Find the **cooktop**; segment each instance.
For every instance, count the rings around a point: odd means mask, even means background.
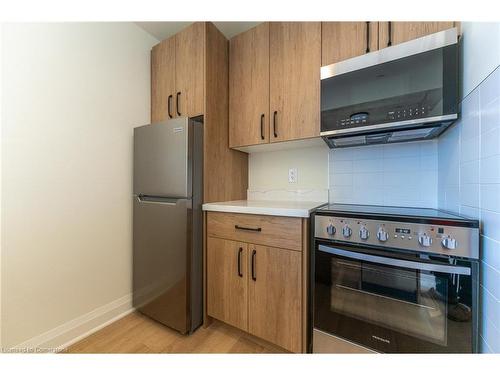
[[[316,213],[322,214],[343,215],[347,214],[352,217],[355,215],[360,216],[391,217],[398,218],[421,219],[436,219],[457,221],[461,221],[478,224],[476,220],[472,220],[469,218],[451,213],[446,211],[429,208],[399,207],[395,206],[358,205],[346,204],[334,204],[336,203],[323,206],[317,209]]]

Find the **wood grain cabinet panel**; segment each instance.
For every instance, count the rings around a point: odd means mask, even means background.
[[[207,232],[208,236],[224,238],[239,241],[285,248],[298,251],[302,251],[302,223],[301,218],[269,216],[267,215],[256,215],[232,213],[220,212],[209,212],[207,220]]]
[[[325,66],[370,52],[378,50],[378,22],[322,22],[322,66]]]
[[[229,139],[230,147],[237,147],[269,142],[269,23],[263,23],[231,39],[229,47]]]
[[[300,352],[302,345],[302,294],[301,253],[283,249],[253,245],[248,245],[249,265],[248,305],[249,309],[248,324],[248,331],[252,334],[274,343],[292,352]]]
[[[201,22],[196,22],[179,32],[175,37],[176,43],[176,52],[175,56],[176,62],[176,83],[175,102],[176,116],[183,116],[194,117],[204,113],[204,64],[205,30],[205,23]]]
[[[320,90],[321,44],[321,22],[271,22],[270,27],[270,113],[270,142],[285,141],[319,136],[320,128],[320,110],[319,106]]]
[[[207,286],[206,290],[207,298],[207,313],[211,316],[243,330],[247,330],[248,307],[247,288],[248,281],[247,248],[248,244],[223,239],[208,237],[207,242],[207,257],[206,261],[207,273]]]
[[[173,116],[174,109],[173,96],[175,92],[175,36],[163,41],[152,48],[151,55],[151,122],[154,123],[163,121],[168,119],[168,101],[171,100],[171,116]]]
[[[427,35],[448,29],[457,26],[455,22],[449,21],[451,22],[379,22],[379,49],[384,48],[389,46],[398,44]]]

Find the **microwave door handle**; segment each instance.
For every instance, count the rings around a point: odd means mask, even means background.
[[[323,245],[319,245],[317,250],[327,253],[352,259],[385,265],[417,270],[430,271],[450,274],[471,275],[471,269],[467,267],[454,266],[450,266],[438,264],[424,263],[417,262],[400,259],[390,258],[349,251],[337,248]]]

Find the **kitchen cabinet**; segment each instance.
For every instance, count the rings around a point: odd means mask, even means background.
[[[270,142],[285,141],[319,136],[320,130],[320,78],[321,56],[321,22],[271,22],[270,27],[270,113],[271,119]]]
[[[177,34],[161,42],[152,48],[151,57],[151,119],[152,123],[182,116],[193,117],[203,114],[204,110],[204,47],[205,23],[194,23]]]
[[[237,147],[269,142],[269,23],[263,23],[248,31],[240,34],[230,40],[229,69],[229,99],[230,147]]]
[[[175,35],[154,46],[151,52],[151,122],[156,123],[180,116],[193,117],[203,116],[203,133],[204,144],[203,167],[206,172],[203,181],[203,203],[209,202],[235,200],[246,198],[248,183],[248,155],[242,152],[230,149],[229,144],[228,110],[229,104],[228,84],[229,76],[229,42],[221,32],[210,22],[195,22]]]
[[[155,123],[163,121],[172,116],[173,112],[173,96],[175,92],[175,38],[170,38],[161,42],[153,47],[151,53],[151,122]],[[169,110],[171,114],[168,114]]]
[[[302,314],[301,287],[301,252],[256,245],[249,245],[249,269],[248,303],[249,311],[248,332],[280,346],[292,352],[301,352],[301,318]]]
[[[322,66],[325,66],[370,52],[378,50],[379,26],[379,22],[322,22],[322,35],[321,39],[322,45]]]
[[[319,136],[319,109],[321,50],[321,22],[273,22],[260,25],[233,38],[230,42],[230,143],[230,147],[239,147],[267,143],[296,140]]]
[[[176,71],[176,115],[192,117],[203,114],[204,110],[204,37],[205,24],[201,22],[196,22],[175,35],[175,39],[176,47],[175,51]]]
[[[234,326],[292,352],[304,352],[307,347],[307,294],[308,256],[307,237],[308,223],[307,219],[286,217],[219,212],[207,212],[206,217],[205,254],[205,277],[206,325],[212,317]]]
[[[389,46],[398,44],[430,34],[445,30],[457,26],[457,23],[452,21],[448,22],[394,22],[379,22],[379,49],[384,48]]]
[[[207,246],[207,272],[210,276],[207,281],[207,313],[211,316],[243,330],[247,330],[248,324],[248,308],[247,289],[248,283],[247,250],[247,244],[223,239],[210,237]]]

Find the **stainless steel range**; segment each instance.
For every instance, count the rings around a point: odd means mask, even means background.
[[[314,236],[314,250],[311,258],[313,294],[313,352],[358,352],[369,351],[399,353],[470,353],[477,352],[479,221],[432,209],[332,204],[319,209],[313,214]]]

